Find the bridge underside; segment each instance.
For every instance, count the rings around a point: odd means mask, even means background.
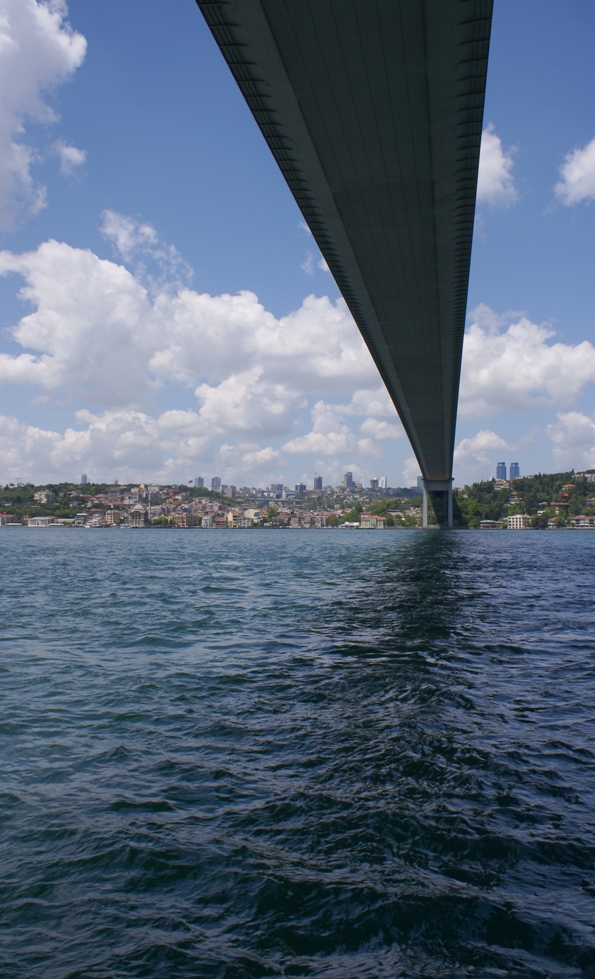
[[[425,479],[451,481],[452,463],[492,8],[492,0],[196,0],[316,240],[372,354],[409,437]]]

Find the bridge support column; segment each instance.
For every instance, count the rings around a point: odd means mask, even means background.
[[[428,527],[428,497],[430,493],[442,493],[444,501],[444,517],[443,522],[448,528],[452,528],[454,523],[453,514],[452,478],[448,480],[433,480],[423,479],[422,483],[423,489],[423,498],[422,521],[423,527]]]

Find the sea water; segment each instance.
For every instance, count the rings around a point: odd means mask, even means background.
[[[27,979],[225,977],[574,977],[595,975],[595,532],[535,532],[84,530],[9,528],[0,529],[1,591],[0,708],[0,976]]]

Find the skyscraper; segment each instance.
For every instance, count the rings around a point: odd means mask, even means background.
[[[199,488],[204,487],[204,478],[202,477],[195,477],[194,480],[194,486],[195,488]]]
[[[343,479],[343,487],[348,490],[353,489],[355,485],[352,472],[345,472]]]
[[[83,474],[81,475],[81,479],[80,481],[82,485],[86,485],[88,482],[88,476],[87,474]]]
[[[386,476],[382,476],[379,480],[379,488],[382,489],[386,490],[387,488],[387,478]]]
[[[298,494],[302,494],[306,492],[306,485],[302,483],[297,483],[299,484],[295,484],[295,492]]]
[[[506,462],[498,462],[497,467],[496,478],[499,480],[507,480],[506,469]],[[511,477],[512,479],[512,474]]]
[[[221,478],[217,476],[211,478],[211,491],[219,492],[221,488]]]
[[[314,479],[314,483],[313,487],[314,491],[318,491],[321,492],[322,490],[323,483],[322,476],[315,476]]]
[[[370,490],[374,490],[378,489],[378,481],[377,477],[371,477],[370,480]]]
[[[511,481],[520,477],[520,471],[518,462],[511,462],[510,467],[510,479]]]

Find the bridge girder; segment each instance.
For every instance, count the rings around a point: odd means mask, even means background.
[[[196,0],[282,172],[370,350],[407,433],[425,479],[451,480],[452,465],[493,0]]]

